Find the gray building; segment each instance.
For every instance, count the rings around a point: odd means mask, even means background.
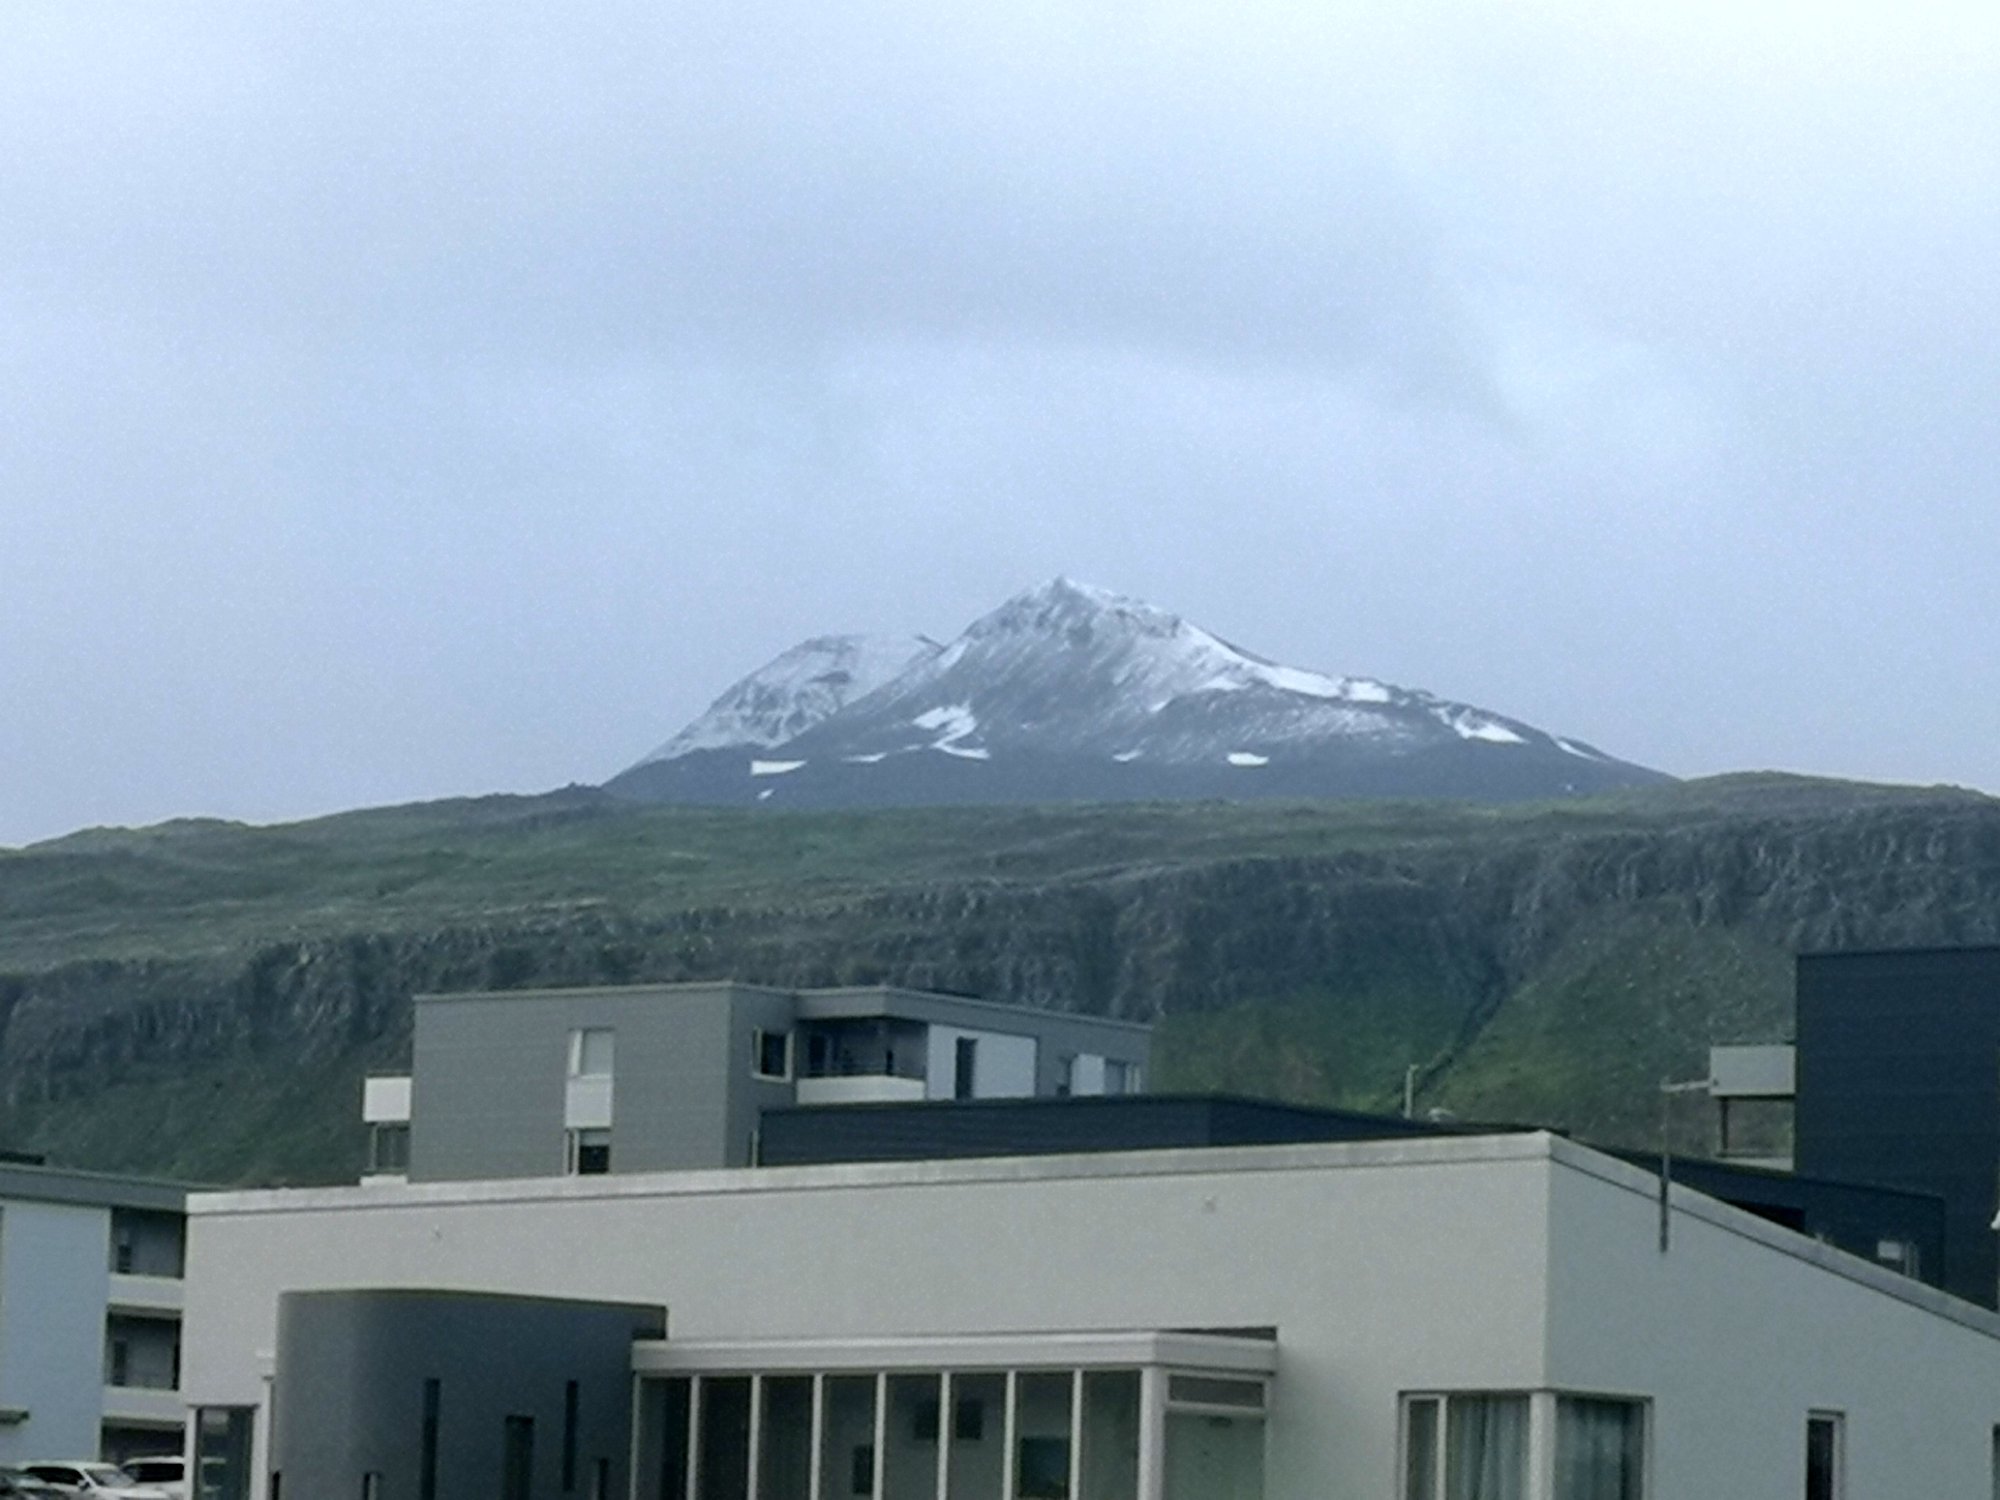
[[[25,1162],[0,1162],[0,1462],[128,1456],[179,1449],[185,1413],[179,1393],[186,1189],[178,1184],[49,1168]]]
[[[740,1166],[759,1160],[759,1122],[764,1109],[796,1105],[1128,1094],[1142,1088],[1151,1032],[1142,1025],[887,987],[794,990],[718,982],[416,996],[411,1074],[368,1079],[362,1109],[370,1131],[369,1176],[379,1180],[450,1181]]]

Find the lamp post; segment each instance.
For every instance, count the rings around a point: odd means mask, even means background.
[[[1659,1252],[1664,1255],[1670,1248],[1672,1161],[1670,1130],[1670,1104],[1675,1095],[1712,1091],[1713,1079],[1705,1077],[1697,1080],[1673,1081],[1663,1079],[1659,1086],[1660,1108],[1659,1233]]]

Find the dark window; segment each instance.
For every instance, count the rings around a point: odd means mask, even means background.
[[[114,1253],[114,1269],[117,1274],[130,1274],[133,1270],[135,1253],[133,1235],[131,1229],[121,1227],[116,1234]]]
[[[611,1500],[610,1475],[610,1460],[599,1456],[593,1463],[593,1475],[590,1495],[592,1500]]]
[[[751,1381],[750,1377],[706,1377],[701,1384],[700,1413],[700,1439],[698,1447],[699,1493],[705,1500],[744,1500],[749,1490],[750,1459]]]
[[[1842,1500],[1841,1453],[1841,1416],[1833,1413],[1822,1413],[1809,1416],[1807,1435],[1805,1500]]]
[[[282,1476],[281,1471],[273,1470],[271,1474],[268,1489],[269,1500],[281,1500]]]
[[[939,1436],[940,1414],[940,1402],[934,1399],[924,1399],[915,1403],[912,1413],[913,1440],[919,1443],[935,1443]]]
[[[807,1076],[816,1077],[828,1076],[832,1067],[832,1046],[830,1038],[822,1033],[813,1033],[808,1036],[807,1054]]]
[[[981,1442],[984,1435],[984,1402],[978,1399],[965,1398],[955,1401],[953,1437],[962,1442]]]
[[[1069,1494],[1070,1444],[1066,1437],[1022,1437],[1018,1444],[1017,1491],[1022,1500],[1067,1500]]]
[[[850,1470],[850,1492],[856,1495],[872,1495],[874,1474],[874,1446],[870,1445],[856,1445],[852,1450]]]
[[[958,1038],[955,1045],[954,1090],[953,1097],[961,1101],[974,1098],[975,1090],[977,1053],[977,1040],[973,1038]]]
[[[570,1131],[568,1135],[568,1169],[572,1175],[602,1175],[610,1172],[611,1158],[611,1132],[607,1129],[585,1128]]]
[[[420,1445],[420,1463],[418,1479],[418,1500],[437,1500],[441,1394],[441,1382],[436,1378],[428,1378],[423,1382]]]
[[[122,1387],[129,1384],[130,1364],[130,1343],[124,1339],[114,1339],[110,1345],[106,1383],[112,1386]]]
[[[368,1169],[370,1173],[385,1174],[399,1174],[408,1172],[410,1147],[410,1127],[408,1123],[378,1123],[371,1126]]]
[[[531,1500],[534,1438],[534,1422],[532,1416],[510,1415],[504,1419],[501,1488],[500,1500]]]
[[[571,1380],[565,1385],[562,1451],[562,1488],[565,1493],[574,1491],[576,1478],[578,1422],[579,1414],[579,1386],[577,1381]]]
[[[754,1033],[755,1072],[760,1076],[777,1079],[788,1079],[791,1075],[791,1033],[759,1030]]]

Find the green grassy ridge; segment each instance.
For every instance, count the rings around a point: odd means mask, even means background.
[[[1420,1103],[1475,1118],[1547,1122],[1612,1142],[1649,1143],[1657,1080],[1686,1074],[1708,1042],[1783,1036],[1796,909],[1760,910],[1764,882],[1804,857],[1866,867],[1784,875],[1826,883],[1824,932],[1889,909],[1915,941],[1983,930],[2000,873],[1939,884],[1926,834],[1957,825],[1991,832],[2000,803],[1954,789],[1880,787],[1746,775],[1535,806],[1430,803],[1202,804],[795,813],[638,807],[585,791],[382,809],[270,828],[202,822],[91,832],[0,855],[0,1058],[17,1068],[33,1022],[44,1059],[93,1054],[52,1031],[124,1010],[251,1016],[213,1052],[155,1065],[140,1036],[114,1069],[79,1060],[0,1122],[0,1138],[75,1164],[245,1182],[339,1180],[359,1167],[358,1087],[365,1066],[393,1062],[398,1041],[383,986],[394,987],[406,1027],[409,988],[716,976],[823,982],[937,982],[999,995],[1024,964],[1087,1009],[1110,993],[1177,996],[1159,1020],[1155,1081],[1375,1109],[1395,1108],[1407,1066],[1421,1068]],[[379,968],[370,1007],[306,1036],[327,996],[293,972],[332,962]]]
[[[800,813],[647,807],[584,792],[419,804],[266,827],[189,820],[141,830],[94,830],[0,855],[0,972],[85,959],[220,953],[285,934],[405,930],[504,914],[604,906],[639,912],[833,897],[954,881],[1046,881],[1154,866],[1545,840],[1749,815],[1821,815],[1830,810],[1986,800],[1950,789],[1891,788],[1773,776],[1741,775],[1553,803],[1488,806],[1454,803],[1272,803],[889,810],[863,813]]]

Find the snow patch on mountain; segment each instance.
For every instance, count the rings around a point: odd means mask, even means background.
[[[644,765],[705,750],[770,748],[780,746],[944,649],[928,638],[831,635],[806,640],[730,687],[697,719],[637,764]]]

